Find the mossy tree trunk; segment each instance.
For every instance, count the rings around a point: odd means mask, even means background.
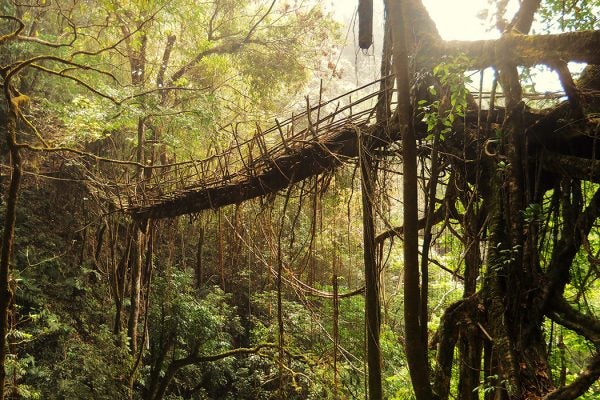
[[[6,102],[7,112],[5,126],[5,142],[9,150],[11,171],[5,209],[0,258],[0,400],[5,399],[5,389],[6,375],[5,364],[8,348],[7,339],[10,307],[14,293],[10,286],[10,279],[11,261],[13,250],[15,230],[17,205],[22,173],[22,163],[20,150],[17,144],[17,124],[19,111],[18,106],[13,100],[11,89],[10,76],[4,75],[4,95]]]

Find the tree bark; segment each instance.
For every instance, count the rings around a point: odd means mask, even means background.
[[[579,375],[572,383],[550,393],[543,397],[543,400],[572,400],[584,394],[592,384],[596,382],[600,377],[600,355],[596,355],[591,361],[590,363]]]
[[[557,60],[565,60],[593,64],[600,64],[600,55],[596,50],[600,45],[600,31],[582,31],[548,35],[530,35],[508,34],[497,40],[451,41],[437,43],[424,54],[419,60],[419,65],[423,67],[432,67],[439,64],[440,55],[445,55],[451,58],[461,55],[467,56],[469,60],[467,67],[471,69],[481,69],[504,63],[509,63],[521,66],[530,66],[544,64],[551,64]]]
[[[5,399],[5,384],[6,376],[5,363],[8,349],[7,342],[9,306],[13,295],[9,285],[10,275],[10,262],[13,251],[17,203],[22,174],[21,165],[21,155],[17,143],[17,123],[18,107],[12,100],[10,92],[10,80],[5,77],[4,86],[4,95],[7,102],[8,114],[5,129],[5,139],[10,151],[11,173],[8,191],[0,258],[0,400]]]
[[[140,311],[141,287],[143,260],[143,256],[145,236],[143,232],[138,229],[135,233],[134,247],[135,245],[134,254],[130,264],[131,272],[130,308],[128,324],[128,335],[130,342],[130,348],[131,354],[135,355],[137,351],[138,322]]]
[[[429,379],[429,370],[427,344],[423,339],[421,325],[423,321],[419,321],[421,300],[419,283],[418,218],[416,140],[412,119],[410,101],[410,85],[408,61],[407,36],[410,30],[406,22],[408,6],[405,1],[397,0],[390,0],[388,4],[390,13],[393,44],[393,62],[395,69],[398,94],[398,104],[397,109],[402,142],[403,174],[404,272],[404,295],[405,349],[409,370],[414,391],[417,400],[431,400],[433,396]]]
[[[134,235],[134,256],[131,261],[130,266],[131,275],[130,302],[130,309],[128,327],[128,335],[130,342],[130,350],[132,355],[135,355],[137,348],[138,323],[140,312],[141,287],[143,268],[143,256],[145,247],[146,235],[140,226],[137,230],[135,226],[132,229]],[[137,153],[137,162],[142,165],[145,164],[145,119],[139,116],[137,131],[138,138]],[[144,168],[138,166],[137,176],[140,186],[139,190],[144,191]],[[150,221],[145,221],[145,226],[147,229]]]

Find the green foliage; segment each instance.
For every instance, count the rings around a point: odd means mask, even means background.
[[[459,118],[464,117],[467,107],[467,96],[468,92],[465,85],[471,80],[464,75],[466,60],[464,56],[459,56],[454,59],[442,62],[433,68],[433,75],[438,79],[440,86],[445,88],[446,92],[438,94],[438,89],[434,86],[430,86],[428,89],[430,95],[439,99],[429,103],[425,100],[420,100],[418,104],[419,111],[423,114],[423,120],[427,125],[427,132],[431,132],[427,139],[433,139],[433,131],[439,131],[440,140],[444,140],[446,136],[452,132],[455,121]]]
[[[201,354],[212,354],[230,348],[231,338],[240,333],[241,327],[239,320],[235,313],[235,309],[228,305],[232,296],[224,293],[216,287],[207,288],[202,294],[197,294],[190,274],[182,271],[175,270],[169,275],[154,280],[154,287],[149,316],[149,326],[153,329],[159,329],[162,334],[175,342],[178,350],[183,354],[197,348]]]
[[[112,399],[115,394],[125,396],[127,386],[127,375],[131,361],[126,347],[121,344],[128,342],[125,338],[117,339],[106,325],[102,324],[99,318],[92,324],[87,318],[93,318],[99,304],[91,298],[81,298],[82,303],[78,308],[86,311],[81,313],[84,319],[78,321],[80,327],[76,330],[77,323],[52,311],[48,307],[57,305],[58,298],[52,296],[52,305],[45,305],[46,299],[28,277],[19,280],[23,293],[20,298],[18,329],[12,329],[9,340],[17,342],[21,351],[10,365],[14,372],[14,377],[19,383],[17,387],[19,391],[27,391],[29,398],[36,398],[36,393],[45,399],[77,399],[81,398]],[[75,310],[59,309],[61,313],[71,313]],[[55,267],[65,270],[63,265],[56,263]],[[69,287],[69,282],[63,285],[63,290]]]
[[[10,354],[7,358],[5,365],[6,374],[13,379],[13,386],[15,381],[21,380],[27,372],[35,368],[35,360],[33,356],[27,354],[19,358],[12,354]],[[39,390],[28,384],[15,385],[12,392],[17,394],[20,398],[30,400],[37,400],[41,399],[41,394]]]
[[[296,399],[333,399],[332,383],[334,379],[333,364],[333,340],[331,335],[333,330],[333,312],[331,299],[314,298],[309,300],[309,304],[303,304],[286,299],[283,303],[283,312],[286,348],[294,354],[302,354],[304,359],[294,360],[293,365],[297,377],[295,382],[297,386],[290,391],[289,396]],[[364,357],[364,332],[356,327],[364,327],[364,300],[361,295],[348,298],[340,299],[339,310],[339,328],[338,375],[340,384],[338,390],[343,398],[362,397],[363,389],[363,378],[362,361]],[[277,324],[271,322],[274,316],[276,293],[268,292],[255,295],[252,303],[254,307],[252,336],[255,341],[277,341]],[[331,286],[323,286],[322,290],[331,292]],[[277,364],[271,366],[273,372],[277,371]]]
[[[391,399],[410,399],[414,398],[414,394],[412,387],[408,370],[406,367],[406,358],[402,342],[402,338],[396,333],[392,331],[388,325],[383,325],[380,338],[382,351],[384,358],[384,392],[389,394]]]
[[[557,386],[563,384],[569,384],[576,379],[583,368],[589,361],[590,354],[593,353],[593,346],[585,341],[573,332],[550,322],[546,321],[544,326],[551,352],[549,359],[551,367],[553,380]],[[597,382],[589,388],[587,392],[577,399],[590,400],[598,398],[600,394],[600,387]],[[564,377],[565,381],[561,382]]]
[[[535,203],[527,205],[526,209],[522,211],[523,221],[528,224],[538,223],[542,221],[543,214],[542,213],[542,205]]]
[[[130,154],[122,142],[131,147],[137,145],[137,124],[141,117],[146,123],[147,140],[161,152],[167,151],[177,157],[203,157],[212,149],[229,145],[231,137],[217,137],[218,127],[241,121],[255,120],[280,109],[294,99],[288,94],[300,91],[322,56],[322,51],[337,34],[339,27],[321,8],[318,1],[278,4],[270,9],[270,2],[220,0],[195,4],[184,1],[144,1],[96,0],[98,1],[54,2],[45,5],[43,13],[37,13],[35,7],[21,7],[19,12],[26,25],[34,22],[40,39],[58,43],[73,41],[70,46],[48,47],[32,42],[13,42],[2,65],[27,57],[50,56],[74,62],[79,66],[66,65],[54,59],[42,62],[44,69],[55,73],[37,72],[42,79],[32,79],[25,70],[16,80],[22,90],[32,98],[35,125],[53,127],[40,131],[49,143],[76,147],[96,142],[112,143],[126,151],[111,156],[129,158]],[[168,58],[164,58],[168,34],[176,38]]]
[[[86,340],[75,335],[68,337],[64,344],[66,351],[61,359],[57,360],[56,365],[45,379],[53,384],[47,388],[44,398],[53,399],[81,399],[85,398],[104,399],[125,398],[128,391],[128,374],[132,360],[125,345],[118,344],[112,333],[104,326],[99,329]]]
[[[600,26],[600,21],[598,17],[600,14],[600,1],[596,0],[544,0],[539,11],[541,21],[546,30],[551,32],[562,31],[589,30],[598,29]]]
[[[206,287],[199,294],[194,287],[191,275],[183,271],[173,270],[157,277],[154,283],[148,318],[149,344],[148,356],[150,361],[143,369],[138,381],[150,391],[159,384],[172,362],[193,355],[203,356],[217,354],[232,348],[234,339],[242,333],[242,328],[234,307],[230,306],[231,297],[216,287]],[[227,358],[218,361],[204,364],[191,364],[180,370],[175,376],[171,385],[174,392],[190,389],[204,380],[203,390],[208,393],[221,392],[235,380],[235,363],[233,359]]]

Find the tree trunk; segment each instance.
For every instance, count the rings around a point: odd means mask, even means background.
[[[380,303],[379,272],[376,260],[375,231],[374,222],[374,211],[373,206],[375,195],[376,170],[371,154],[372,148],[369,144],[369,140],[361,135],[360,164],[361,176],[363,227],[363,245],[366,300],[365,306],[367,353],[369,400],[380,400],[384,397],[382,392],[381,369],[380,326]]]
[[[494,344],[497,348],[498,363],[503,389],[510,398],[523,399],[539,397],[553,388],[542,329],[543,317],[540,302],[541,294],[537,258],[531,251],[537,251],[535,231],[527,226],[524,216],[527,205],[533,201],[531,186],[528,175],[527,146],[523,121],[523,104],[521,100],[521,88],[516,67],[505,64],[499,76],[506,96],[507,115],[503,124],[502,131],[506,137],[502,150],[507,158],[507,167],[502,177],[496,184],[496,195],[500,202],[499,207],[495,207],[496,215],[491,215],[497,222],[489,244],[490,254],[489,276],[486,280],[486,299],[489,305],[489,323],[494,333]]]
[[[145,235],[141,230],[137,230],[134,242],[135,249],[133,258],[131,260],[131,280],[130,303],[130,307],[128,327],[128,336],[130,340],[130,348],[131,354],[135,354],[137,350],[138,322],[140,311],[141,286],[143,263],[143,258]]]
[[[5,384],[6,376],[5,363],[8,349],[6,337],[8,332],[8,321],[9,308],[13,294],[9,286],[10,274],[10,262],[13,250],[17,203],[22,174],[21,165],[21,155],[16,141],[17,121],[17,107],[12,101],[10,93],[10,80],[5,78],[4,87],[5,100],[7,100],[8,112],[6,124],[6,142],[10,150],[11,168],[11,174],[8,192],[0,257],[0,400],[5,399]]]
[[[128,336],[130,339],[130,348],[131,354],[135,355],[137,348],[138,322],[140,310],[141,287],[143,267],[143,257],[145,246],[145,235],[141,226],[136,228],[135,223],[132,228],[134,236],[134,250],[130,265],[131,276],[130,303],[130,309],[128,327]],[[137,162],[142,165],[145,164],[145,119],[139,116],[137,131],[138,138],[137,155]],[[144,188],[144,168],[138,166],[137,176],[140,186],[142,192]],[[145,228],[149,225],[150,221],[145,221]],[[143,68],[142,64],[137,68]]]
[[[391,25],[393,42],[393,62],[395,69],[398,92],[398,111],[402,141],[403,172],[404,260],[404,298],[405,344],[406,353],[411,379],[417,400],[429,400],[433,396],[429,380],[429,371],[427,345],[423,340],[420,317],[420,309],[421,299],[419,283],[418,218],[416,146],[416,140],[411,116],[410,101],[408,58],[406,39],[409,30],[406,23],[407,5],[404,1],[396,0],[390,0],[388,4],[392,23]]]

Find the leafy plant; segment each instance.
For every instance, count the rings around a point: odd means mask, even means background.
[[[452,132],[454,122],[459,118],[463,118],[467,108],[467,95],[468,93],[465,84],[471,81],[468,77],[464,75],[465,65],[468,60],[463,56],[457,56],[456,58],[440,63],[433,68],[433,75],[439,82],[440,86],[445,88],[445,92],[438,95],[438,89],[433,85],[428,88],[429,94],[434,97],[438,97],[438,99],[431,102],[424,100],[418,101],[418,107],[423,115],[423,120],[427,125],[427,132],[432,132],[439,129],[440,140],[444,140],[446,136]],[[433,139],[433,133],[429,133],[428,139]]]

